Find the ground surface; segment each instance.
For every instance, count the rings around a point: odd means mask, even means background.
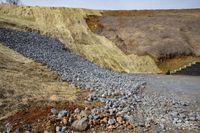
[[[47,35],[56,38],[62,42],[65,46],[67,48],[86,59],[104,68],[106,68],[121,72],[140,73],[161,73],[160,68],[164,73],[169,70],[173,70],[195,60],[200,60],[200,58],[195,56],[199,56],[199,19],[199,10],[182,10],[160,11],[101,11],[77,9],[57,8],[26,7],[24,6],[18,7],[16,6],[0,5],[0,27],[8,27],[16,29],[34,32]],[[188,55],[193,58],[184,57]],[[92,15],[91,19],[86,19]],[[179,57],[183,58],[180,62]],[[174,61],[179,62],[178,65]],[[165,64],[171,64],[166,66]]]
[[[95,126],[94,121],[96,125],[100,125],[106,129],[114,129],[120,127],[120,125],[142,131],[167,131],[179,129],[184,130],[190,129],[193,132],[199,132],[200,122],[200,105],[199,101],[200,87],[200,77],[178,76],[152,75],[118,73],[103,69],[80,57],[72,53],[63,47],[64,45],[57,40],[44,36],[32,33],[24,32],[1,28],[0,31],[0,41],[6,46],[36,61],[47,65],[49,69],[55,71],[60,79],[64,81],[67,81],[82,89],[86,89],[92,91],[90,95],[85,98],[86,103],[100,102],[104,103],[100,106],[91,108],[90,112],[87,116],[88,121],[93,123],[89,126]],[[101,123],[105,117],[106,123]],[[124,121],[128,121],[127,125],[123,122]],[[121,118],[124,120],[118,122]],[[103,117],[101,113],[104,113]]]
[[[94,33],[89,29],[85,19],[87,15],[97,15],[97,16],[101,15],[100,11],[79,9],[57,8],[28,7],[22,6],[22,7],[2,5],[0,7],[0,27],[9,27],[11,28],[34,32],[47,35],[56,38],[62,42],[65,46],[67,48],[71,50],[75,53],[92,62],[104,68],[108,68],[113,70],[123,72],[121,71],[138,73],[142,72],[149,73],[159,73],[160,71],[156,65],[153,59],[148,56],[139,56],[134,54],[128,55],[124,54],[113,42],[102,36],[100,36]]]
[[[36,63],[32,60],[27,58],[0,44],[0,120],[10,115],[18,110],[29,106],[32,102],[36,103],[40,101],[72,101],[76,100],[77,96],[76,95],[78,91],[74,86],[58,81],[57,75],[52,73],[48,71],[46,67],[38,63]]]
[[[199,58],[199,36],[199,10],[149,11],[100,11],[77,9],[56,8],[24,7],[1,5],[0,10],[0,55],[0,118],[1,116],[0,128],[23,131],[30,131],[34,132],[47,130],[51,132],[63,130],[67,131],[83,129],[90,131],[101,131],[126,132],[131,131],[148,132],[199,132],[200,128],[200,77],[184,76],[148,75],[138,74],[118,73],[110,70],[123,72],[144,73],[160,73],[160,67],[164,73],[200,59]],[[67,115],[58,118],[60,111],[67,111]],[[88,20],[89,15],[92,19]],[[79,108],[80,112],[75,109]]]
[[[172,70],[181,67],[184,63],[184,65],[195,60],[200,60],[200,57],[196,57],[200,55],[200,31],[198,27],[200,26],[200,10],[178,10],[154,11],[148,10],[146,11],[103,11],[102,16],[92,16],[88,17],[87,21],[88,25],[92,31],[100,35],[104,36],[115,43],[122,51],[128,55],[130,54],[143,55],[150,55],[156,62],[160,62],[159,68],[165,72],[169,70]],[[175,60],[179,65],[179,66],[171,62]],[[171,67],[165,65],[169,63]]]

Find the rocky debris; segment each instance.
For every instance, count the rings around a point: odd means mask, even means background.
[[[59,111],[53,107],[50,112],[64,124],[63,126],[56,127],[55,131],[61,132],[62,128],[66,126],[72,126],[79,131],[85,131],[88,127],[92,128],[98,126],[105,127],[109,129],[114,129],[121,126],[131,129],[132,128],[140,128],[137,130],[145,130],[154,125],[159,126],[160,130],[169,130],[174,128],[185,129],[190,129],[199,128],[200,118],[200,111],[189,112],[186,108],[191,105],[189,101],[182,101],[172,94],[169,96],[165,96],[155,93],[142,95],[142,91],[145,87],[148,77],[144,78],[144,75],[137,75],[113,72],[109,70],[103,69],[97,66],[64,48],[64,45],[57,40],[48,37],[26,32],[22,32],[1,28],[0,29],[0,42],[12,49],[36,61],[47,65],[50,70],[57,72],[58,76],[62,81],[66,81],[75,85],[81,89],[89,89],[92,93],[84,99],[88,103],[95,101],[99,101],[105,104],[103,106],[94,108],[90,110],[83,110],[75,109],[72,114],[71,114],[65,110]]]
[[[19,133],[19,129],[18,128],[14,130],[14,133]]]
[[[58,115],[58,109],[57,111],[54,107],[53,109],[52,107],[51,112],[53,115]]]
[[[114,119],[109,119],[108,122],[109,125],[114,125],[116,122],[116,120]]]
[[[74,121],[72,125],[72,127],[75,129],[73,130],[81,131],[85,131],[87,129],[88,125],[88,121],[87,117],[83,117],[82,119]]]
[[[23,125],[23,127],[24,131],[28,131],[27,132],[31,130],[31,126],[28,124],[27,124]]]
[[[74,111],[74,113],[78,113],[77,114],[81,112],[82,111],[78,108],[77,107]]]
[[[67,129],[67,127],[65,126],[62,127],[56,126],[56,130],[55,128],[56,133],[64,133]]]
[[[61,132],[61,130],[62,128],[58,126],[56,126],[56,132]]]
[[[67,115],[69,113],[65,110],[58,111],[57,109],[53,108],[51,109],[51,113],[59,118],[61,118]]]
[[[63,110],[58,113],[58,118],[61,118],[67,115],[68,112],[65,110]]]

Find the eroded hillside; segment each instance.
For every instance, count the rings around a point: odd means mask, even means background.
[[[200,32],[198,27],[200,26],[200,13],[198,9],[194,10],[183,10],[133,11],[101,11],[81,9],[55,8],[31,7],[20,6],[22,7],[2,5],[0,7],[0,27],[5,27],[34,32],[47,35],[58,39],[66,45],[64,46],[77,54],[102,67],[114,70],[115,71],[137,73],[161,73],[160,68],[163,72],[172,71],[191,62],[200,60]]]
[[[181,66],[186,63],[196,60],[200,60],[199,55],[200,57],[200,10],[196,9],[196,10],[160,10],[153,11],[149,10],[143,11],[103,11],[101,17],[97,16],[90,16],[87,18],[87,22],[91,30],[96,33],[100,35],[104,36],[115,43],[126,55],[134,54],[139,55],[149,55],[154,58],[154,59],[165,72],[167,68],[168,69],[174,69]],[[176,60],[177,64],[172,64],[170,59]],[[169,64],[173,67],[162,67]]]
[[[71,100],[71,101],[76,99],[76,93],[79,91],[72,85],[68,85],[67,83],[59,82],[56,75],[48,71],[46,67],[34,62],[33,60],[26,58],[20,54],[0,44],[0,120],[12,114],[14,112],[25,107],[27,107],[31,104],[43,101],[43,102],[48,101],[58,101],[63,102],[61,101]],[[0,125],[2,125],[1,120]]]
[[[156,65],[153,59],[147,55],[140,56],[133,54],[127,55],[112,42],[103,36],[100,36],[94,33],[89,29],[87,24],[85,20],[86,16],[93,15],[97,16],[101,16],[100,11],[87,10],[81,9],[54,8],[29,7],[3,6],[3,4],[0,8],[0,27],[8,27],[20,30],[26,30],[34,32],[38,32],[41,34],[45,34],[58,39],[65,44],[65,46],[77,54],[78,54],[92,62],[97,64],[102,67],[111,69],[115,71],[135,72],[138,73],[138,72],[159,73],[160,71]]]

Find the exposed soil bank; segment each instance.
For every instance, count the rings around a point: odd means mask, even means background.
[[[65,46],[67,48],[86,59],[99,66],[110,69],[120,72],[141,73],[159,73],[160,71],[156,65],[153,59],[148,56],[138,56],[134,54],[130,55],[124,54],[113,42],[102,36],[100,36],[94,33],[89,29],[85,19],[87,15],[93,15],[97,16],[101,15],[100,11],[94,10],[81,9],[63,8],[34,7],[24,6],[16,6],[0,5],[0,27],[7,27],[20,30],[25,31],[33,32],[47,35],[57,39],[62,42]]]
[[[114,42],[118,48],[120,48],[124,53],[128,55],[132,54],[141,55],[150,55],[155,61],[160,63],[165,62],[166,59],[172,59],[176,57],[187,56],[200,56],[200,29],[198,28],[200,25],[200,9],[194,10],[160,10],[128,11],[102,11],[102,16],[89,16],[86,20],[89,27],[93,32],[105,37]],[[164,68],[160,68],[163,70]],[[200,58],[197,59],[200,60]]]
[[[12,113],[29,106],[31,103],[41,101],[67,101],[73,101],[77,98],[76,94],[80,91],[72,85],[62,82],[57,79],[57,74],[49,71],[46,66],[37,63],[30,59],[26,58],[20,54],[0,44],[0,120],[8,116],[13,114]],[[0,124],[1,126],[1,121]]]

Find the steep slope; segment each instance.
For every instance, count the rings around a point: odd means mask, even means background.
[[[88,119],[89,129],[93,128],[99,125],[103,128],[102,130],[117,128],[124,123],[125,127],[130,126],[135,130],[148,131],[155,131],[160,132],[164,130],[167,131],[180,129],[184,130],[191,129],[192,133],[194,129],[198,133],[200,118],[200,114],[199,110],[200,106],[200,96],[199,98],[200,91],[199,87],[200,83],[199,81],[200,77],[178,76],[134,74],[118,73],[103,69],[80,57],[72,53],[64,48],[64,45],[57,40],[29,32],[21,32],[9,29],[0,28],[0,41],[6,46],[24,55],[24,56],[47,65],[50,70],[56,72],[61,80],[70,82],[83,89],[90,89],[92,92],[86,97],[84,97],[85,103],[92,105],[93,102],[102,102],[95,106],[91,106],[91,109],[87,108],[88,114],[84,113],[84,117],[80,120],[77,114],[72,116],[77,116],[78,122],[85,121]],[[59,119],[62,121],[57,121],[51,131],[57,130],[57,126],[67,128],[62,119]],[[13,123],[20,123],[20,125],[24,127],[19,121],[20,118],[24,116],[23,113],[16,114]],[[73,127],[75,120],[72,124],[70,121],[68,125],[69,131]],[[110,127],[110,120],[116,121],[112,125],[115,127]],[[32,119],[33,124],[38,123],[38,119]],[[126,120],[123,122],[119,122],[117,117],[120,116],[122,120]],[[106,117],[107,122],[103,123],[99,122]],[[25,113],[27,120],[27,115],[33,116],[29,109],[30,113]],[[26,130],[36,132],[34,127],[34,131],[31,129],[23,129]],[[50,108],[45,108],[47,113]],[[41,124],[49,124],[46,121]],[[67,115],[67,120],[71,121]],[[52,116],[56,119],[55,114]],[[23,68],[23,65],[18,67]],[[81,98],[79,95],[79,102]],[[37,70],[33,70],[34,73]],[[74,112],[75,107],[72,111]],[[49,114],[48,116],[52,118]]]
[[[136,73],[141,72],[155,73],[159,73],[160,71],[156,65],[153,59],[148,56],[127,55],[122,52],[115,44],[104,37],[96,34],[90,31],[85,20],[86,16],[91,15],[101,16],[100,11],[87,10],[81,9],[54,8],[29,7],[21,7],[1,5],[0,8],[0,27],[7,27],[14,28],[20,30],[26,30],[34,32],[38,32],[41,34],[45,34],[58,39],[65,44],[65,46],[77,54],[78,54],[92,62],[97,64],[102,67],[109,68],[115,71],[136,72]],[[145,62],[142,60],[145,59]]]
[[[19,109],[23,109],[31,104],[36,103],[40,101],[57,101],[76,100],[76,93],[79,91],[75,87],[66,83],[60,82],[57,80],[57,76],[51,72],[48,71],[46,67],[40,64],[36,63],[30,59],[26,58],[18,53],[0,44],[0,120],[6,117]],[[1,127],[1,121],[0,124]]]
[[[166,61],[166,59],[172,59],[183,56],[200,56],[200,11],[198,8],[193,10],[159,10],[129,11],[103,11],[101,16],[90,16],[87,18],[87,22],[90,28],[93,32],[98,34],[104,36],[115,43],[124,53],[128,55],[132,54],[141,55],[150,55],[159,64]],[[200,57],[198,58],[192,58],[195,59],[200,60]],[[165,71],[166,67],[161,69]],[[171,66],[175,66],[172,63]],[[185,58],[183,58],[183,62]]]

